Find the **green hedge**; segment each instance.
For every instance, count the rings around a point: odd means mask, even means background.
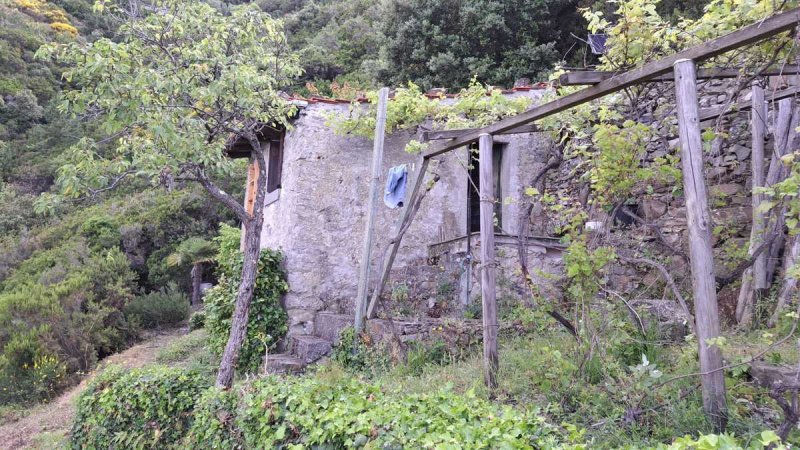
[[[540,416],[534,413],[495,405],[470,395],[460,395],[451,391],[442,390],[422,395],[393,395],[384,393],[380,388],[350,378],[328,382],[313,378],[282,380],[265,377],[239,390],[236,410],[223,409],[231,400],[219,401],[214,397],[208,397],[196,413],[194,424],[187,439],[187,447],[199,446],[208,441],[224,441],[238,448],[280,448],[295,444],[303,447],[350,448],[366,446],[372,448],[555,448],[561,439],[560,434]]]
[[[151,449],[180,448],[179,443],[190,427],[195,404],[200,395],[210,384],[207,379],[196,373],[161,366],[125,371],[118,367],[112,366],[96,378],[78,400],[76,420],[72,429],[72,449]]]
[[[79,401],[77,420],[72,432],[72,447],[76,449],[168,449],[172,448],[207,449],[237,449],[294,448],[335,449],[354,448],[377,449],[410,449],[425,448],[448,449],[589,449],[593,443],[584,441],[583,432],[572,425],[553,426],[535,411],[500,405],[478,398],[471,393],[460,394],[447,389],[432,389],[430,393],[410,395],[387,391],[381,387],[348,376],[340,377],[324,376],[283,378],[273,376],[241,382],[228,391],[219,390],[197,375],[180,370],[156,367],[123,374],[120,369],[112,369],[98,377]],[[762,449],[778,439],[772,431],[765,431],[744,443],[728,435],[707,435],[697,438],[679,437],[671,444],[647,448],[662,450]]]

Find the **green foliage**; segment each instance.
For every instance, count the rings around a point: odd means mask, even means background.
[[[712,0],[705,5],[702,15],[696,19],[682,18],[673,23],[661,16],[658,11],[658,1],[648,0],[625,0],[617,2],[613,16],[606,17],[602,11],[585,10],[584,15],[593,33],[606,33],[608,52],[601,57],[601,67],[605,70],[618,70],[651,61],[725,34],[744,26],[754,23],[779,11],[796,7],[797,2],[791,1],[777,3],[763,0]],[[786,45],[792,38],[788,35],[779,35],[741,52],[720,56],[704,63],[713,66],[727,66],[741,68],[755,67],[768,61],[791,59],[796,50]]]
[[[248,317],[247,336],[239,354],[238,367],[254,373],[261,366],[266,347],[272,348],[287,331],[287,316],[280,304],[280,297],[289,289],[281,265],[284,256],[277,250],[265,249],[260,253],[257,279]],[[204,299],[206,317],[205,326],[210,336],[210,345],[216,352],[221,353],[230,335],[231,320],[239,284],[243,257],[240,247],[240,229],[223,224],[220,229],[220,235],[214,240],[218,245],[218,252],[215,260],[217,264],[218,284],[206,292]]]
[[[131,298],[135,276],[130,269],[127,258],[116,248],[94,254],[80,240],[62,247],[39,253],[19,267],[3,284],[4,289],[0,294],[0,346],[8,364],[16,368],[12,371],[3,371],[13,377],[7,381],[13,383],[16,378],[14,374],[32,364],[31,360],[12,357],[15,341],[30,330],[36,330],[36,339],[42,347],[38,355],[57,355],[66,365],[70,372],[88,370],[98,358],[124,348],[134,337],[133,332],[120,310]]]
[[[0,379],[4,380],[0,391],[0,404],[21,403],[51,399],[67,382],[67,367],[57,356],[50,354],[40,337],[48,331],[45,326],[41,328],[22,331],[12,336],[0,355]]]
[[[171,266],[180,266],[187,267],[197,263],[204,263],[213,261],[213,257],[217,249],[213,243],[205,239],[197,237],[191,237],[181,242],[177,247],[174,253],[170,254],[167,260],[167,264]]]
[[[189,326],[190,330],[194,330],[201,329],[205,327],[206,315],[204,311],[198,311],[191,315],[189,322]]]
[[[576,300],[590,300],[598,290],[597,280],[601,279],[604,268],[616,258],[612,247],[602,247],[595,249],[590,249],[584,239],[577,239],[570,244],[564,256],[564,260],[566,275],[571,281],[568,293]]]
[[[600,206],[612,204],[617,201],[626,200],[637,183],[648,180],[653,176],[652,171],[642,167],[642,159],[646,150],[646,144],[650,141],[651,131],[648,126],[628,120],[620,126],[607,123],[598,124],[594,127],[593,142],[597,150],[597,154],[593,159],[594,164],[590,173],[592,187],[596,193],[596,199]]]
[[[37,52],[38,57],[67,66],[63,77],[76,88],[64,93],[60,110],[74,117],[90,111],[104,134],[117,136],[107,148],[86,137],[69,150],[68,162],[59,169],[58,184],[63,195],[74,198],[113,187],[122,181],[135,178],[155,183],[167,176],[179,174],[208,181],[208,177],[230,175],[235,166],[223,151],[232,133],[242,138],[257,123],[289,127],[288,119],[296,109],[280,96],[278,90],[288,84],[300,71],[295,59],[287,50],[281,24],[252,5],[233,6],[227,14],[200,1],[159,0],[150,5],[155,13],[145,13],[140,19],[120,22],[117,40],[101,38],[93,42],[43,46]],[[125,14],[118,5],[103,1],[98,5],[109,10],[112,17]]]
[[[571,0],[516,0],[510,1],[486,0],[446,1],[410,0],[389,2],[384,18],[386,68],[381,74],[381,81],[395,86],[410,80],[426,88],[439,87],[462,87],[468,85],[473,76],[488,84],[509,86],[517,79],[522,77],[543,78],[576,42],[569,34],[584,35],[585,26],[576,10],[578,2]]]
[[[569,445],[558,447],[559,433],[534,411],[522,411],[494,405],[469,394],[459,395],[447,390],[438,390],[422,395],[388,395],[375,386],[347,377],[329,381],[312,378],[280,379],[269,377],[245,384],[231,391],[211,390],[205,394],[196,411],[194,423],[186,442],[186,446],[203,446],[212,443],[227,448],[281,448],[296,445],[306,448],[319,446],[333,448],[499,448],[574,448]]]
[[[136,297],[125,306],[124,312],[128,321],[142,326],[146,328],[155,328],[179,323],[187,319],[190,307],[188,297],[185,293],[180,291],[177,286],[173,284],[156,291]]]
[[[366,335],[358,335],[353,327],[347,327],[340,332],[339,341],[335,344],[330,358],[341,367],[353,373],[359,373],[368,376],[374,376],[386,371],[391,366],[391,362],[389,352],[385,345],[376,344],[368,339]]]
[[[428,98],[415,83],[410,83],[406,86],[396,89],[393,99],[387,105],[386,133],[401,130],[414,129],[429,120],[433,129],[452,129],[484,126],[503,118],[513,116],[527,109],[531,103],[531,99],[527,97],[511,97],[504,95],[499,90],[480,84],[473,78],[468,88],[461,90],[456,101],[444,103],[443,98]],[[348,116],[332,115],[328,117],[328,125],[333,127],[337,133],[372,137],[375,126],[378,93],[372,90],[364,95],[371,101],[366,107],[358,102],[352,103]],[[418,153],[425,148],[425,144],[412,140],[406,147],[407,152]]]
[[[262,1],[258,2],[265,11],[277,17],[283,15],[289,43],[298,53],[304,71],[303,80],[313,80],[314,89],[324,94],[345,98],[330,90],[330,82],[336,80],[341,84],[346,83],[359,85],[370,84],[376,79],[377,72],[383,64],[380,53],[384,41],[380,28],[383,22],[382,9],[371,0],[342,0],[329,2],[305,1],[290,5],[286,2]]]
[[[170,194],[153,191],[104,202],[70,211],[42,226],[34,228],[18,239],[10,235],[0,241],[0,353],[5,356],[0,376],[0,385],[19,386],[16,394],[3,397],[0,402],[33,400],[51,396],[75,379],[73,374],[90,370],[98,359],[127,347],[136,338],[136,326],[127,319],[124,311],[136,292],[152,289],[157,286],[185,280],[185,273],[170,273],[167,267],[154,263],[153,268],[164,267],[166,271],[148,270],[147,260],[163,263],[164,258],[157,248],[170,252],[187,237],[214,233],[222,217],[218,208],[196,193],[189,190]],[[31,370],[36,357],[57,357],[67,373],[54,385],[55,392],[45,395],[33,388],[25,388],[28,379],[36,379]],[[32,356],[19,358],[12,343],[30,341]],[[169,303],[178,308],[169,314],[179,313],[180,317],[167,320],[182,320],[186,316],[181,302]],[[151,305],[159,316],[165,313],[159,299],[152,299]],[[141,299],[137,299],[130,309],[136,309]],[[163,315],[152,320],[165,322]]]
[[[94,379],[78,400],[76,419],[71,434],[71,445],[75,449],[116,448],[147,449],[180,448],[179,442],[192,424],[192,412],[197,398],[208,385],[207,380],[198,374],[178,369],[155,366],[149,368],[126,371],[112,366]]]

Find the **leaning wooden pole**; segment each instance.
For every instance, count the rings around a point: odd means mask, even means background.
[[[718,432],[724,431],[727,421],[727,408],[721,350],[714,342],[720,335],[720,329],[711,241],[711,224],[704,173],[703,152],[699,122],[695,62],[684,58],[675,62],[674,66],[679,134],[689,237],[691,266],[700,367],[704,411]]]
[[[372,173],[370,184],[369,199],[367,205],[367,215],[358,284],[355,311],[355,321],[354,325],[356,332],[362,331],[366,317],[371,260],[371,254],[374,238],[374,225],[379,201],[381,172],[382,168],[386,115],[389,89],[384,87],[379,92],[373,150]]]
[[[762,199],[759,189],[763,187],[765,182],[764,159],[767,114],[767,110],[763,88],[759,82],[754,82],[752,86],[751,101],[751,127],[752,145],[751,160],[752,182],[752,223],[749,247],[749,255],[753,254],[765,237],[765,226],[766,222],[765,213],[759,209]],[[762,251],[754,262],[752,267],[745,271],[737,303],[736,318],[739,324],[745,326],[749,325],[753,310],[758,294],[768,287],[766,280],[767,262],[767,252]]]
[[[485,384],[491,393],[497,386],[497,373],[499,362],[497,343],[498,327],[496,305],[496,290],[494,231],[494,206],[496,199],[494,199],[493,160],[493,137],[488,134],[482,134],[479,138],[480,225],[482,314],[483,326],[483,364]]]
[[[367,312],[367,318],[373,318],[375,309],[387,282],[403,237],[404,231],[414,219],[417,209],[415,205],[423,192],[422,188],[430,161],[428,158],[422,158],[418,168],[412,190],[407,202],[405,202],[405,210],[401,219],[398,224],[395,236],[389,244],[390,246],[387,260],[383,264],[376,286],[372,294]]]

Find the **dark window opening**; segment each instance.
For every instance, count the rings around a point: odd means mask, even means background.
[[[267,162],[267,194],[281,188],[281,180],[283,156],[283,141],[282,140],[273,140],[269,142],[269,148]]]
[[[469,148],[470,162],[468,174],[469,179],[468,188],[468,229],[469,233],[480,232],[480,179],[479,175],[480,171],[480,166],[477,147],[473,145]],[[494,212],[496,219],[494,228],[496,232],[501,231],[502,217],[502,205],[501,201],[502,197],[501,169],[503,148],[504,144],[496,142],[493,146],[492,166],[494,186],[493,190],[495,202],[494,205]]]

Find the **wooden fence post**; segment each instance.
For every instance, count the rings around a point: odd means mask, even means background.
[[[497,342],[498,325],[496,307],[496,295],[494,229],[494,205],[493,154],[493,137],[488,134],[480,134],[479,139],[479,165],[480,199],[481,279],[483,334],[483,365],[485,382],[490,392],[494,391],[497,386],[497,373],[499,362]]]
[[[687,220],[689,232],[690,256],[700,365],[703,403],[706,414],[718,432],[723,431],[727,423],[727,408],[721,350],[713,341],[720,336],[720,329],[711,241],[710,216],[707,200],[707,190],[704,175],[703,152],[699,122],[695,64],[693,60],[684,59],[674,62],[676,97]]]
[[[363,329],[366,317],[369,279],[370,278],[371,252],[373,244],[375,216],[377,211],[381,189],[380,184],[383,159],[383,152],[385,132],[386,113],[389,89],[385,87],[379,90],[379,96],[377,108],[377,115],[374,139],[372,167],[372,176],[370,182],[369,199],[367,205],[367,217],[365,227],[365,231],[355,308],[355,321],[354,326],[357,333]]]
[[[750,249],[753,252],[764,238],[765,220],[765,213],[757,211],[764,195],[755,192],[764,185],[765,179],[764,163],[767,114],[767,110],[763,87],[757,83],[752,84],[752,108],[751,112],[752,122],[752,151],[751,155],[752,177],[752,197],[753,219]],[[767,263],[767,252],[761,252],[753,265],[753,288],[758,291],[769,288],[766,277]]]
[[[763,196],[756,191],[765,184],[764,158],[764,143],[766,131],[767,110],[764,95],[764,90],[759,82],[754,82],[752,86],[751,99],[751,125],[752,147],[751,158],[752,180],[752,223],[748,255],[752,255],[766,236],[766,214],[758,209]],[[741,326],[749,326],[752,318],[752,314],[755,304],[763,290],[768,288],[767,279],[767,257],[770,251],[762,251],[756,259],[751,267],[744,272],[737,302],[735,316],[737,323]]]

